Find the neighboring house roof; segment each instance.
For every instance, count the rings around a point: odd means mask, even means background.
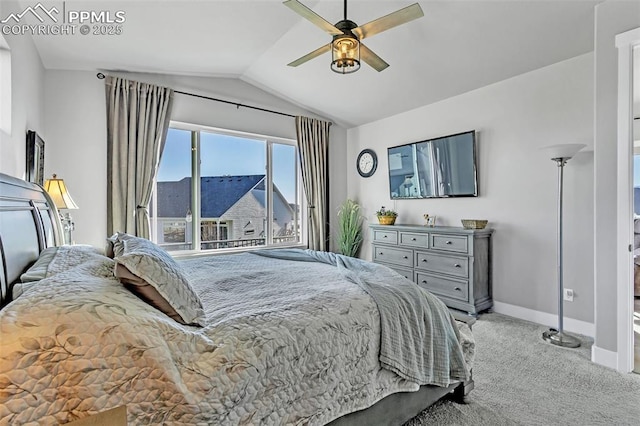
[[[219,176],[201,177],[201,218],[215,218],[220,217],[249,191],[253,189],[264,180],[265,175],[245,175],[241,176]],[[191,177],[186,177],[176,182],[157,182],[157,199],[158,217],[180,218],[185,216],[191,203]]]
[[[185,217],[191,204],[191,177],[179,181],[157,182],[157,201],[158,217],[180,218]],[[153,210],[150,214],[154,215]]]

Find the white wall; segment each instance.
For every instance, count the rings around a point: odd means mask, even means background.
[[[640,2],[628,2],[608,1],[596,6],[595,39],[595,208],[595,276],[596,324],[595,347],[615,353],[617,349],[617,280],[627,277],[617,277],[616,263],[617,229],[617,115],[618,53],[614,43],[616,35],[640,26]]]
[[[45,77],[45,120],[47,131],[47,158],[45,162],[46,175],[56,174],[65,181],[68,190],[79,208],[69,212],[77,225],[73,235],[76,243],[91,244],[101,248],[105,246],[106,230],[106,113],[104,86],[98,82],[93,73],[78,71],[55,71],[47,70]]]
[[[48,159],[47,172],[54,171],[64,178],[69,190],[80,209],[72,213],[76,223],[75,241],[102,247],[106,236],[106,124],[104,81],[98,80],[93,72],[71,71],[50,71],[46,72],[46,89],[45,104],[48,135],[48,149],[56,151]],[[175,94],[172,116],[173,120],[259,134],[295,139],[295,126],[292,118],[187,96]],[[314,115],[237,79],[210,78],[141,74],[120,74],[124,77],[171,87],[177,90],[205,95],[293,114]],[[334,124],[331,128],[330,172],[338,178],[330,193],[332,211],[345,198],[346,188],[340,184],[344,175],[344,160],[346,149],[346,130]]]
[[[556,228],[557,166],[538,149],[547,145],[579,142],[588,144],[587,152],[581,153],[569,162],[565,170],[565,286],[575,291],[574,303],[566,303],[565,316],[593,324],[593,152],[593,54],[586,54],[434,104],[348,130],[348,195],[360,201],[370,222],[376,220],[373,212],[383,205],[396,208],[399,213],[398,223],[423,224],[422,213],[437,215],[439,225],[460,226],[460,219],[488,219],[495,230],[493,238],[493,289],[495,301],[550,314],[557,313],[556,246]],[[472,130],[478,131],[479,172],[479,198],[469,198],[389,201],[387,148],[424,139]],[[373,148],[379,157],[378,170],[373,177],[366,179],[359,177],[355,170],[355,159],[360,149]],[[361,256],[370,260],[370,237],[368,233]]]
[[[44,75],[45,71],[30,35],[5,35],[5,39],[11,50],[11,89],[12,95],[11,118],[11,134],[0,129],[0,172],[20,178],[25,178],[26,164],[26,130],[34,130],[45,140],[45,167],[47,163],[50,148],[44,123]],[[3,1],[2,14],[22,11],[17,1]]]

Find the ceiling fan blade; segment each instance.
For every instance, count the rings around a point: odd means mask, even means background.
[[[330,23],[303,4],[296,0],[288,0],[283,2],[283,4],[304,18],[308,20],[326,32],[332,35],[338,35],[343,34],[343,32]]]
[[[409,6],[358,27],[351,31],[361,40],[400,25],[421,17],[425,15],[424,14],[419,4],[417,3]]]
[[[362,60],[373,68],[379,72],[385,69],[390,65],[386,62],[367,47],[364,44],[360,43],[360,55]]]
[[[300,65],[324,53],[328,52],[331,48],[331,44],[326,44],[315,50],[288,64],[288,66],[295,67]]]

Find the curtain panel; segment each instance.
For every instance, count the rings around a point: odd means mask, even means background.
[[[107,227],[108,235],[118,232],[125,232],[145,238],[150,238],[149,204],[169,124],[174,90],[145,83],[109,76],[105,82],[107,109],[107,209]]]
[[[309,220],[308,225],[308,245],[310,249],[325,251],[329,250],[329,198],[328,191],[329,185],[328,166],[329,144],[329,130],[332,123],[312,118],[297,116],[295,119],[298,150],[300,158],[303,186],[308,203]]]

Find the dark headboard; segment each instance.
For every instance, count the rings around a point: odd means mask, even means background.
[[[17,281],[22,273],[37,259],[40,252],[46,248],[62,244],[62,236],[59,216],[54,204],[43,188],[35,184],[0,173],[0,308],[9,302],[9,290],[12,284]]]

